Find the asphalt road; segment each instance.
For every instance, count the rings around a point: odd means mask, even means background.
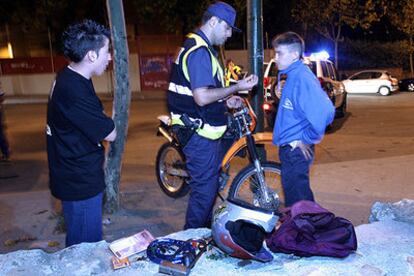
[[[350,95],[348,99],[348,115],[334,123],[334,128],[316,148],[316,158],[311,175],[311,182],[316,198],[322,205],[340,216],[344,216],[356,224],[367,223],[372,203],[376,201],[389,201],[394,202],[404,198],[414,199],[414,172],[412,164],[414,160],[414,93],[401,92],[387,97],[376,95]],[[186,199],[173,200],[162,194],[157,185],[154,173],[154,166],[157,149],[164,142],[163,138],[155,136],[157,124],[156,116],[166,111],[165,100],[134,100],[131,106],[128,135],[123,163],[121,183],[122,203],[124,210],[141,215],[149,228],[153,228],[154,234],[165,234],[180,230],[183,224]],[[19,176],[0,180],[0,194],[47,190],[48,174],[44,132],[46,104],[13,104],[5,106],[9,137],[12,149],[13,166],[0,166],[0,176]],[[277,159],[275,147],[268,147],[268,159]],[[105,101],[106,111],[111,112],[111,102]]]

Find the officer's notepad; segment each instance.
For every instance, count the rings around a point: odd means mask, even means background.
[[[155,239],[149,231],[145,230],[128,237],[119,239],[113,242],[109,246],[110,250],[113,252],[118,259],[122,259],[143,251],[147,249],[148,245]]]

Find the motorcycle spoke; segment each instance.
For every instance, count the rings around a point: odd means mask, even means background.
[[[257,173],[253,166],[248,167],[242,171],[232,184],[232,188],[229,195],[234,199],[241,201],[253,206],[274,210],[281,207],[284,207],[284,193],[281,184],[280,173],[280,169],[272,166],[273,164],[267,165],[263,165],[264,177],[267,188],[268,198],[265,198],[262,193],[258,179]]]
[[[165,143],[161,148],[157,156],[157,161],[156,171],[159,185],[165,193],[169,196],[177,198],[186,194],[188,190],[187,186],[188,176],[186,169],[184,157],[183,155],[177,146],[169,143]]]

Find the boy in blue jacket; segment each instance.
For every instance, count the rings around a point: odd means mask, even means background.
[[[309,182],[309,169],[314,157],[314,145],[322,140],[326,126],[333,121],[335,110],[333,104],[321,87],[319,82],[308,66],[303,63],[304,41],[299,35],[293,32],[286,32],[274,38],[272,42],[275,52],[275,58],[279,71],[278,82],[282,87],[278,87],[280,99],[279,108],[275,124],[273,136],[273,143],[279,147],[279,156],[281,163],[281,171],[282,185],[284,190],[286,206],[290,206],[301,200],[315,201]],[[286,81],[282,84],[279,79],[282,74],[286,75]]]

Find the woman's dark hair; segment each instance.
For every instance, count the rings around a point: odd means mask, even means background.
[[[92,20],[84,20],[83,22],[72,25],[67,28],[62,35],[62,41],[63,51],[64,55],[72,61],[76,63],[81,61],[90,50],[98,52],[105,44],[105,38],[110,39],[110,33],[108,29],[102,25]]]

